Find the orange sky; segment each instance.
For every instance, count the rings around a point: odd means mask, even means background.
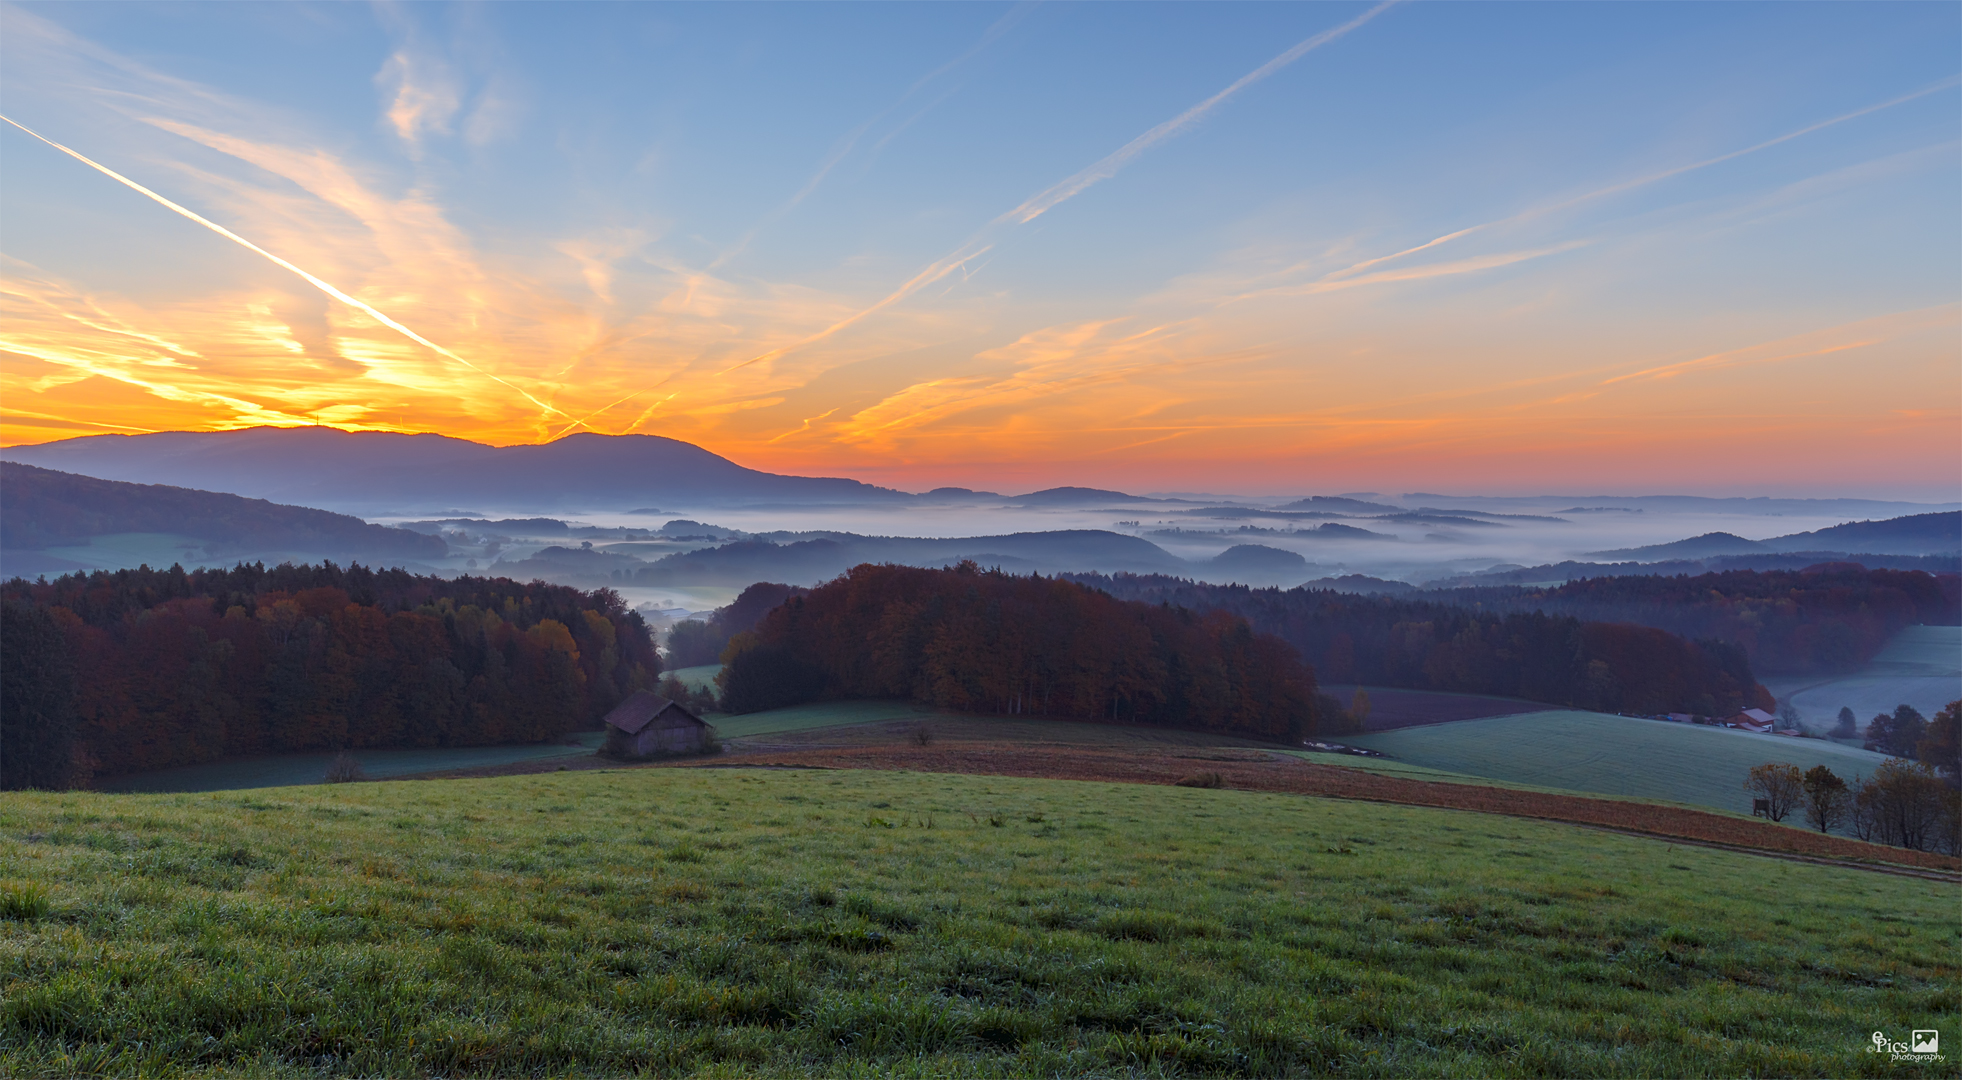
[[[1956,303],[1955,83],[1868,84],[1871,72],[1795,114],[1740,98],[1723,122],[1691,111],[1619,118],[1648,141],[1591,155],[1560,149],[1580,119],[1500,100],[1458,129],[1332,141],[1340,167],[1291,174],[1237,146],[1321,100],[1306,80],[1343,49],[1388,50],[1419,12],[1356,21],[1363,7],[1327,11],[1288,32],[1309,46],[1292,60],[1271,42],[1252,63],[1198,58],[1180,100],[1114,119],[1089,143],[1026,156],[1027,169],[886,209],[843,177],[870,135],[782,165],[781,197],[713,217],[751,226],[703,243],[708,214],[675,195],[616,193],[506,221],[486,208],[557,180],[511,164],[512,186],[489,194],[469,187],[486,147],[574,155],[547,129],[471,144],[471,93],[451,53],[449,91],[421,56],[444,48],[402,29],[365,63],[373,84],[348,88],[376,133],[354,137],[338,112],[314,114],[138,62],[38,10],[7,12],[10,116],[101,164],[99,170],[8,127],[0,294],[0,444],[17,445],[88,434],[298,424],[440,432],[505,445],[585,431],[671,435],[768,471],[844,475],[916,490],[943,484],[1012,489],[1076,482],[1136,490],[1757,491],[1942,495],[1962,484],[1962,308]],[[1263,169],[1256,199],[1215,196],[1234,170]],[[1374,161],[1399,154],[1437,161],[1458,185]],[[980,25],[976,50],[1046,31]],[[824,215],[853,215],[857,239],[827,239]],[[904,140],[862,168],[898,168]]]

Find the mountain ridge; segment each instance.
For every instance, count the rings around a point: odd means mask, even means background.
[[[334,428],[259,428],[224,433],[164,432],[139,435],[100,435],[0,450],[0,459],[109,480],[138,483],[168,483],[279,501],[364,510],[472,504],[539,509],[660,504],[661,500],[735,503],[872,502],[911,499],[906,493],[842,478],[784,476],[747,468],[692,444],[662,436],[574,434],[546,443],[499,447],[432,433],[349,432]]]

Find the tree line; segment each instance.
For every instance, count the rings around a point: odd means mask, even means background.
[[[1314,674],[1286,642],[1257,630],[1236,615],[1125,601],[1067,580],[984,571],[966,562],[948,570],[866,564],[767,613],[753,632],[737,633],[727,647],[728,664],[719,678],[724,706],[734,712],[753,711],[826,696],[912,700],[966,711],[1173,726],[1285,741],[1350,729],[1340,704],[1317,695]]]
[[[1541,611],[1584,619],[1641,624],[1691,638],[1724,640],[1744,649],[1757,670],[1768,673],[1822,673],[1852,671],[1864,665],[1901,629],[1915,624],[1954,625],[1962,621],[1962,577],[1911,570],[1871,569],[1847,562],[1790,571],[1730,571],[1689,576],[1619,576],[1588,578],[1546,588],[1512,586],[1442,590],[1432,595],[1443,601],[1478,610],[1498,612]]]
[[[245,754],[349,748],[457,746],[544,741],[588,725],[635,688],[655,686],[662,667],[644,621],[614,592],[474,577],[451,579],[328,563],[317,565],[241,565],[231,570],[103,570],[32,583],[17,578],[0,585],[0,714],[0,787],[84,787],[93,776],[155,769]]]
[[[1589,710],[1650,714],[1680,712],[1723,717],[1746,707],[1773,708],[1773,698],[1756,680],[1744,650],[1714,639],[1690,641],[1654,627],[1580,620],[1572,616],[1539,612],[1500,612],[1401,597],[1199,583],[1160,575],[1067,575],[1124,599],[1233,614],[1293,645],[1327,682],[1507,696]]]
[[[768,612],[792,597],[807,594],[809,590],[798,586],[765,582],[749,585],[730,605],[715,610],[707,620],[689,619],[676,623],[670,631],[666,642],[668,659],[672,667],[681,668],[718,663],[733,636],[741,632],[752,630]]]
[[[1912,849],[1962,854],[1962,762],[1955,751],[1962,734],[1962,700],[1947,705],[1926,728],[1918,748],[1921,760],[1895,756],[1878,765],[1870,778],[1843,779],[1822,764],[1804,771],[1789,763],[1768,763],[1751,768],[1744,785],[1756,798],[1755,810],[1777,822],[1797,811],[1818,832],[1849,831],[1858,839]]]

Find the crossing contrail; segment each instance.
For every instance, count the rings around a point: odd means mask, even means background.
[[[0,114],[0,119],[38,140],[108,176],[181,215],[235,242],[299,276],[326,294],[361,311],[413,341],[519,394],[539,408],[572,420],[571,415],[538,399],[527,391],[426,338],[377,309],[285,259],[266,250],[226,228],[68,147],[45,137],[8,117]]]

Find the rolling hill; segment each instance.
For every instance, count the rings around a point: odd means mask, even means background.
[[[1662,722],[1567,710],[1555,710],[1405,728],[1343,737],[1342,742],[1378,751],[1405,762],[1454,773],[1569,790],[1703,805],[1748,813],[1751,803],[1743,784],[1750,767],[1768,762],[1788,762],[1806,769],[1822,763],[1846,780],[1872,773],[1886,756],[1819,740],[1759,735],[1728,729]]]
[[[1182,572],[1190,565],[1142,538],[1097,530],[1060,530],[992,536],[953,538],[870,537],[847,533],[774,534],[770,539],[751,539],[670,555],[648,564],[600,551],[548,548],[521,561],[497,563],[494,572],[521,577],[531,574],[552,579],[597,581],[601,578],[644,586],[695,584],[744,585],[763,580],[818,585],[861,563],[890,563],[915,566],[950,566],[965,559],[1019,573],[1092,570],[1147,572]]]
[[[442,538],[373,524],[346,515],[227,494],[179,487],[118,482],[10,463],[0,465],[0,542],[10,572],[40,572],[26,565],[25,553],[85,547],[98,538],[128,534],[168,535],[202,542],[202,555],[214,561],[269,553],[396,563],[441,558],[448,548]]]
[[[1652,561],[1670,559],[1700,559],[1768,553],[1809,553],[1820,557],[1819,561],[1853,552],[1895,556],[1950,555],[1962,552],[1962,510],[1909,515],[1885,520],[1852,522],[1813,531],[1782,535],[1755,541],[1721,531],[1669,543],[1589,553],[1594,557]]]
[[[0,1016],[0,1074],[131,1074],[312,1075],[1236,1075],[1415,1074],[1430,1075],[1920,1075],[1878,1062],[1858,1037],[1890,1017],[1952,1017],[1954,888],[1943,882],[1764,858],[1519,818],[1248,791],[894,772],[662,768],[189,795],[17,794],[4,806],[0,903],[16,976]]]

